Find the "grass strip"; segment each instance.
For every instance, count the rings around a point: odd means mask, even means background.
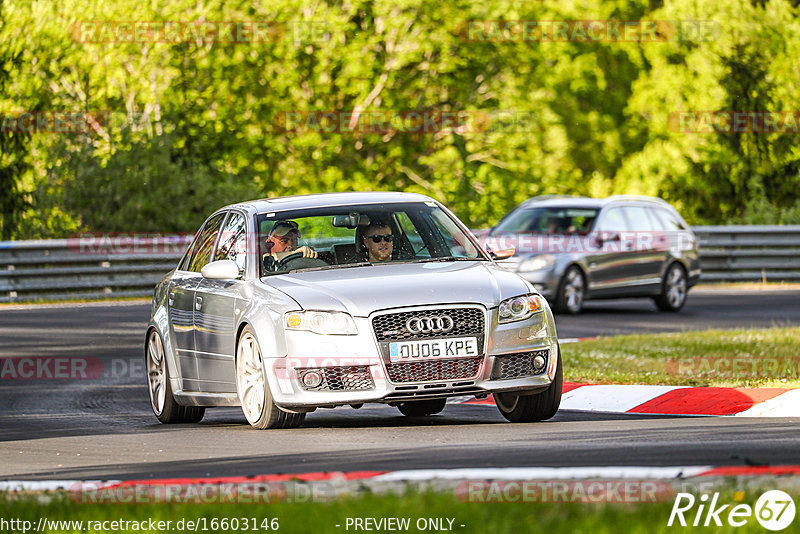
[[[565,380],[574,382],[739,387],[800,387],[800,327],[774,327],[766,329],[710,330],[675,333],[624,335],[562,345]]]
[[[399,495],[369,494],[326,502],[250,504],[225,503],[95,504],[77,504],[64,494],[52,495],[0,496],[0,506],[6,519],[13,518],[38,526],[40,518],[46,518],[45,527],[40,532],[109,532],[87,521],[172,521],[169,530],[129,528],[117,525],[116,532],[183,532],[196,530],[187,528],[187,521],[198,522],[197,532],[240,532],[337,533],[363,531],[367,529],[356,529],[352,523],[355,518],[408,518],[408,529],[369,529],[384,532],[394,530],[409,532],[506,533],[545,532],[549,534],[584,532],[617,534],[621,532],[638,534],[670,532],[693,529],[667,525],[675,498],[669,498],[659,502],[634,503],[530,502],[468,502],[452,493],[436,493],[430,492]],[[726,490],[720,493],[719,502],[737,504],[746,503],[753,507],[761,493]],[[724,524],[727,516],[722,514],[723,528],[710,528],[715,532],[766,532],[753,515],[743,527],[734,528]],[[690,526],[698,510],[697,504],[685,515]],[[57,525],[51,521],[83,521],[82,525]],[[232,527],[234,517],[240,521]],[[182,528],[176,527],[182,519]]]

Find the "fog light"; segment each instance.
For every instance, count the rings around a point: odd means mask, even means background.
[[[306,387],[313,388],[319,386],[322,382],[322,378],[321,374],[317,371],[308,371],[303,374],[301,378],[302,382]]]
[[[546,362],[545,358],[539,355],[538,355],[534,357],[533,361],[533,365],[534,369],[537,373],[542,371],[544,369]]]

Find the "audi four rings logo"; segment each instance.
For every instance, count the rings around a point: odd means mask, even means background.
[[[409,332],[417,334],[421,333],[440,332],[450,332],[454,327],[454,322],[451,317],[444,315],[439,316],[419,317],[410,318],[406,323],[406,327]]]

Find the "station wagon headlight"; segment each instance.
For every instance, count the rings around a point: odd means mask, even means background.
[[[550,267],[554,265],[556,259],[554,255],[550,254],[542,254],[525,260],[520,263],[517,269],[520,272],[528,272],[542,270]]]
[[[354,320],[349,314],[342,312],[333,312],[315,311],[311,311],[288,312],[285,317],[285,328],[288,330],[310,331],[318,334],[333,335],[353,335],[357,334],[357,330]]]
[[[499,306],[499,323],[507,323],[526,319],[536,313],[545,310],[545,305],[543,299],[540,295],[534,294],[528,294],[504,300]]]

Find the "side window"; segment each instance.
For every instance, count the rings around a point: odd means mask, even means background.
[[[639,232],[645,232],[652,231],[655,229],[651,220],[647,213],[647,209],[641,206],[627,206],[622,209],[624,210],[632,230]]]
[[[647,212],[652,222],[654,229],[662,232],[668,229],[666,225],[664,220],[658,215],[660,210],[653,208],[648,208]]]
[[[431,213],[431,219],[437,227],[442,236],[446,237],[450,255],[457,257],[465,257],[474,258],[479,256],[478,252],[465,235],[451,219],[442,211],[437,210]]]
[[[186,251],[179,264],[178,269],[184,271],[188,269],[188,266],[195,247],[198,241],[200,233],[199,229]]]
[[[424,242],[416,227],[405,212],[396,212],[396,219],[399,224],[401,230],[413,248],[416,257],[423,258],[427,258],[431,257],[431,254]]]
[[[219,241],[214,257],[214,261],[226,259],[234,261],[238,266],[240,271],[244,271],[246,263],[246,226],[244,216],[236,212],[231,212],[222,229]]]
[[[196,242],[187,271],[199,272],[210,261],[213,248],[225,215],[225,213],[220,213],[209,220],[203,229]]]
[[[596,228],[597,231],[606,232],[619,232],[628,230],[628,226],[623,213],[622,208],[612,208],[607,211],[602,212]]]
[[[678,231],[685,230],[685,227],[675,215],[666,210],[662,209],[658,209],[654,211],[665,226],[666,231]]]

